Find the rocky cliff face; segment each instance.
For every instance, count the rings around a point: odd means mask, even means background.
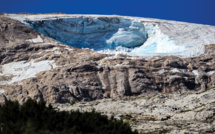
[[[64,110],[68,111],[73,110],[86,111],[90,111],[95,110],[99,112],[109,116],[109,117],[113,116],[118,119],[121,119],[126,122],[129,122],[132,128],[139,131],[140,134],[144,133],[149,134],[167,134],[183,134],[187,133],[208,134],[214,133],[215,129],[215,96],[214,98],[215,89],[213,88],[202,92],[198,92],[194,93],[189,91],[181,94],[171,93],[173,94],[165,94],[161,93],[156,95],[155,94],[151,94],[135,97],[126,97],[111,99],[106,99],[87,102],[83,102],[72,104],[53,104],[53,106],[60,110]]]
[[[116,118],[129,121],[132,127],[142,133],[212,133],[215,131],[214,118],[215,114],[214,105],[214,101],[215,71],[215,27],[209,26],[151,19],[136,18],[132,21],[127,21],[133,19],[118,16],[111,19],[112,16],[94,16],[98,19],[93,19],[93,16],[82,16],[72,27],[78,26],[77,30],[65,28],[67,17],[70,24],[74,20],[74,16],[66,15],[44,15],[14,14],[5,14],[0,16],[0,104],[8,100],[18,100],[21,104],[30,97],[38,101],[43,100],[54,105],[61,110],[79,110],[88,111],[93,109],[107,115],[112,115]],[[96,47],[96,43],[102,43],[98,46],[114,46],[111,51],[92,50],[87,48]],[[96,30],[91,36],[88,32],[92,32],[105,22],[107,27],[109,20],[111,23],[109,31],[106,26],[98,32]],[[127,35],[141,40],[125,44],[127,40]],[[81,40],[79,44],[84,43],[86,49],[75,48],[77,44],[73,42]],[[80,26],[87,26],[87,31],[76,32]],[[115,20],[117,17],[119,21],[126,20],[124,28]],[[104,36],[107,31],[111,36],[101,39],[100,36]],[[59,33],[65,34],[72,33],[72,37],[63,36]],[[70,107],[70,101],[78,103]],[[85,21],[87,17],[90,18],[87,24]],[[96,26],[92,26],[95,22],[100,24]],[[60,42],[68,43],[71,47]],[[59,27],[60,31],[55,31]],[[140,46],[140,42],[145,44]],[[138,21],[138,25],[134,23]],[[86,46],[90,44],[91,47]],[[127,49],[120,49],[123,47]]]
[[[205,90],[214,86],[215,76],[215,65],[213,45],[207,46],[204,52],[204,55],[193,57],[182,58],[174,56],[169,56],[141,57],[117,54],[113,55],[101,53],[88,49],[79,49],[65,45],[42,34],[16,20],[4,16],[8,16],[9,15],[2,15],[0,19],[0,52],[0,84],[1,102],[8,100],[17,100],[22,103],[24,101],[29,97],[38,100],[44,100],[49,103],[64,103],[69,102],[72,100],[78,101],[83,100],[93,100],[112,97],[119,97],[137,95],[146,95],[152,92],[155,93],[174,93],[176,92],[181,93],[189,91]],[[47,27],[46,22],[44,22],[45,27]],[[64,21],[59,20],[60,22],[65,23]]]

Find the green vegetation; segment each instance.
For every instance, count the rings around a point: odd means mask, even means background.
[[[207,88],[207,89],[203,91],[198,93],[199,94],[206,92],[212,89],[215,90],[215,87],[210,87],[212,88]]]
[[[0,134],[137,134],[137,132],[132,132],[132,131],[128,123],[124,123],[121,121],[112,118],[108,120],[107,116],[102,115],[94,111],[90,112],[86,112],[82,113],[78,111],[72,111],[68,112],[64,111],[56,111],[50,104],[47,108],[45,102],[37,102],[29,98],[23,105],[19,105],[17,101],[14,102],[10,101],[6,102],[4,105],[0,106]]]
[[[205,106],[205,104],[203,104],[199,103],[202,105],[194,107],[193,109],[181,110],[181,114],[182,113],[193,111],[197,109]],[[201,109],[195,112],[200,112],[204,110],[204,108]]]
[[[164,129],[162,130],[157,130],[150,132],[145,132],[147,133],[144,132],[140,134],[165,134],[170,132],[170,130]]]
[[[75,103],[75,101],[73,100],[69,103],[72,105],[76,104]]]

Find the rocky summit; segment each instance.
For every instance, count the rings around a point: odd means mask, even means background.
[[[213,26],[145,18],[131,17],[112,15],[113,16],[95,15],[78,15],[56,14],[5,14],[0,14],[0,103],[4,103],[8,100],[18,100],[21,104],[29,98],[32,98],[38,101],[43,100],[50,104],[50,103],[61,109],[69,110],[74,109],[89,110],[92,108],[109,115],[113,114],[117,118],[126,119],[131,122],[132,127],[143,133],[183,133],[187,132],[200,133],[213,133],[215,130],[215,124],[214,120],[215,114],[215,96],[214,92],[215,82],[215,27]],[[72,102],[78,102],[73,107],[66,105]]]

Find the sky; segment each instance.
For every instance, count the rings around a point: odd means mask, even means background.
[[[23,12],[34,13],[46,13],[61,12],[71,14],[93,14],[110,15],[117,14],[115,15],[134,16],[152,18],[181,21],[195,23],[211,25],[215,25],[215,0],[0,0],[0,12],[13,13],[19,13]]]

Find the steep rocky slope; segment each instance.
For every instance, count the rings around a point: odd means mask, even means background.
[[[84,102],[73,104],[53,104],[56,109],[63,110],[67,110],[92,111],[93,109],[102,113],[109,116],[109,117],[113,116],[118,119],[121,119],[125,121],[130,123],[132,128],[137,130],[143,134],[158,134],[162,133],[179,134],[183,134],[187,133],[192,134],[194,133],[199,134],[203,134],[208,133],[213,134],[215,131],[215,96],[214,98],[215,91],[215,87],[206,91],[193,93],[194,92],[188,92],[181,94],[174,93],[172,94],[156,94],[158,95],[151,94],[147,96],[129,97],[110,99],[97,100],[92,102]]]
[[[63,15],[50,14],[46,15],[36,14],[4,14],[0,16],[0,104],[8,100],[18,100],[21,104],[30,97],[38,101],[43,100],[54,105],[61,110],[90,110],[94,109],[108,115],[114,115],[115,118],[120,118],[130,122],[133,128],[143,133],[212,133],[215,131],[214,122],[215,111],[214,107],[215,67],[215,28],[211,26],[153,19],[125,17],[117,16]],[[96,30],[91,37],[96,40],[90,40],[87,32],[101,26],[100,24],[96,26],[88,27],[88,31],[74,32],[72,28],[68,29],[64,25],[67,17],[70,24],[75,21],[70,18],[82,18],[70,27],[77,26],[80,31],[78,22],[85,22],[82,24],[87,25],[86,18],[93,19],[96,21],[89,21],[90,24],[96,24],[101,21],[111,21],[111,30],[105,27],[98,32]],[[94,43],[99,42],[103,45],[111,46],[115,42],[115,47],[109,51],[92,50],[87,47],[85,49],[75,48],[74,39],[80,40],[79,45],[83,43],[94,45]],[[67,38],[71,44],[64,42],[64,38],[57,33],[69,33],[77,37]],[[127,45],[123,39],[127,36],[140,40]],[[107,31],[112,34],[112,37],[99,39]],[[116,24],[116,19],[125,22],[123,26]],[[70,102],[80,102],[71,106]],[[35,28],[39,23],[41,30]],[[44,26],[48,29],[44,34]],[[60,27],[60,31],[56,31],[56,27]],[[128,47],[121,50],[121,46]],[[144,45],[139,46],[141,41]],[[134,48],[129,45],[136,45]],[[183,51],[175,52],[178,49]],[[145,56],[142,51],[147,53]],[[121,45],[119,49],[117,45]],[[137,53],[134,57],[134,52]]]
[[[13,99],[22,102],[29,97],[39,100],[44,100],[50,103],[62,103],[69,102],[72,100],[92,100],[104,98],[123,96],[128,96],[144,94],[146,95],[151,92],[160,93],[171,93],[175,92],[182,93],[188,91],[205,90],[214,86],[215,72],[215,63],[213,51],[211,49],[214,45],[207,46],[203,55],[197,57],[183,58],[172,56],[157,56],[149,58],[139,57],[133,57],[126,55],[114,54],[116,55],[104,54],[88,49],[79,49],[68,46],[45,36],[29,27],[16,20],[5,17],[9,15],[3,15],[0,20],[1,22],[1,36],[0,83],[0,87],[3,99],[1,100]]]

